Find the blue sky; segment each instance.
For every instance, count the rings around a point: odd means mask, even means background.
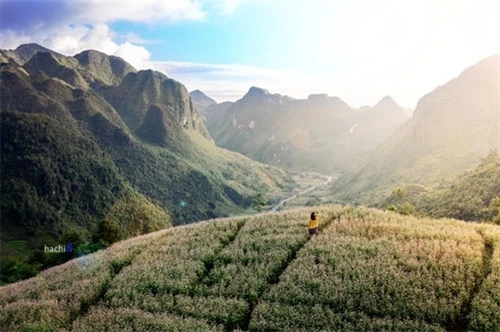
[[[421,96],[457,76],[463,69],[488,56],[500,52],[500,3],[495,0],[449,0],[396,1],[390,0],[368,1],[357,0],[345,1],[310,0],[240,1],[236,0],[204,1],[179,0],[147,1],[90,0],[86,1],[13,1],[3,0],[0,5],[1,19],[1,49],[12,49],[23,43],[35,42],[67,55],[73,55],[86,49],[94,49],[123,57],[139,69],[154,68],[186,84],[189,90],[200,89],[219,101],[239,99],[251,86],[260,86],[273,92],[303,98],[312,93],[324,93],[341,98],[353,106],[372,105],[388,94],[402,105],[413,108]]]

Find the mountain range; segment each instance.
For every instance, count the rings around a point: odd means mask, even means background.
[[[204,110],[206,125],[217,145],[243,154],[258,161],[288,169],[318,171],[328,173],[339,171],[344,172],[353,169],[363,156],[371,151],[398,127],[410,117],[407,111],[397,104],[391,97],[387,96],[374,106],[354,109],[339,98],[321,94],[310,95],[306,100],[300,100],[277,94],[272,94],[263,88],[251,87],[243,97],[235,102],[216,103],[197,90],[191,93],[193,100],[199,108]]]
[[[1,109],[1,187],[2,243],[2,257],[17,257],[26,252],[40,251],[46,245],[62,243],[67,240],[112,242],[105,232],[118,233],[126,237],[170,226],[242,212],[251,204],[251,197],[258,192],[272,192],[292,185],[293,181],[282,170],[254,162],[240,155],[216,147],[186,89],[182,84],[158,72],[147,70],[138,71],[122,59],[91,50],[69,57],[30,43],[12,51],[1,51],[0,79]]]
[[[216,143],[221,146],[244,154],[254,159],[285,168],[297,170],[313,170],[330,174],[338,171],[344,175],[334,184],[333,193],[335,200],[350,203],[379,204],[385,200],[396,187],[417,184],[432,188],[444,181],[449,181],[459,174],[472,169],[493,150],[500,148],[498,96],[499,54],[484,59],[462,72],[459,76],[422,97],[412,115],[388,96],[372,107],[352,108],[339,98],[321,94],[311,95],[305,100],[298,100],[253,87],[238,101],[218,104],[205,102],[206,125]]]
[[[478,165],[491,151],[500,149],[500,133],[498,93],[499,81],[498,71],[500,67],[500,53],[484,59],[463,71],[458,77],[437,88],[420,99],[412,117],[400,127],[362,161],[354,172],[346,175],[336,184],[335,190],[344,200],[358,200],[362,202],[373,202],[382,197],[399,185],[416,183],[432,187]]]

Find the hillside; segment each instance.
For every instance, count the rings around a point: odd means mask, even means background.
[[[217,145],[243,154],[261,162],[289,169],[318,171],[329,174],[335,170],[340,171],[351,170],[362,157],[388,136],[401,124],[410,117],[391,97],[385,97],[373,107],[365,107],[361,109],[353,109],[338,97],[330,97],[323,94],[311,95],[305,100],[296,100],[289,97],[271,93],[261,88],[252,87],[245,96],[233,103],[212,104],[206,108],[206,125]]]
[[[210,137],[184,86],[160,73],[149,70],[138,72],[123,60],[93,51],[88,51],[71,58],[50,52],[38,52],[21,67],[9,57],[0,65],[1,123],[1,178],[2,252],[2,273],[0,282],[12,281],[11,275],[18,275],[18,259],[33,266],[50,259],[41,253],[45,245],[66,243],[68,240],[100,246],[104,227],[110,227],[125,237],[139,234],[127,226],[129,218],[144,224],[140,232],[147,232],[171,225],[170,216],[176,225],[243,212],[251,203],[251,197],[258,192],[273,192],[293,185],[293,181],[281,170],[254,162],[240,155],[216,147]],[[109,216],[117,211],[123,215],[112,223]],[[21,48],[28,54],[28,49],[39,47],[28,45]],[[149,220],[160,213],[166,217]],[[9,260],[8,269],[4,264]]]
[[[500,156],[497,154],[492,154],[487,158],[485,158],[477,168],[461,175],[450,184],[443,188],[432,193],[419,198],[416,203],[417,210],[425,212],[434,217],[447,217],[458,218],[462,220],[491,220],[499,214],[500,205],[500,201],[495,201],[496,198],[500,199]]]
[[[420,219],[375,210],[332,207],[321,207],[320,234],[310,239],[306,234],[308,211],[304,209],[246,217],[218,220],[164,230],[118,243],[106,250],[82,257],[46,271],[32,279],[0,288],[0,325],[8,329],[97,331],[130,329],[139,330],[232,330],[236,328],[254,331],[277,330],[312,331],[326,330],[491,331],[500,329],[500,302],[497,295],[500,291],[500,227],[491,225],[465,223],[460,221]]]
[[[500,55],[494,55],[483,60],[465,70],[456,78],[421,98],[411,119],[398,128],[394,133],[374,150],[359,166],[354,175],[343,177],[335,190],[346,200],[356,199],[366,202],[372,202],[385,195],[399,185],[412,184],[436,185],[443,179],[450,180],[456,175],[477,165],[491,150],[498,149],[498,134],[499,130],[498,117],[498,67]]]

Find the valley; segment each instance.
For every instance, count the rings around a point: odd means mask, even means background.
[[[293,195],[283,199],[276,205],[270,209],[271,212],[280,211],[284,208],[285,204],[287,208],[302,206],[310,206],[310,204],[319,205],[326,202],[317,201],[318,196],[324,197],[321,190],[330,184],[332,180],[332,176],[323,175],[316,173],[299,173],[292,178],[303,188],[294,188]]]

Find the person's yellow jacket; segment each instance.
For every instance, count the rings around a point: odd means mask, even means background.
[[[319,228],[318,227],[319,216],[317,214],[316,219],[316,220],[309,219],[308,226],[309,229],[315,228]]]

